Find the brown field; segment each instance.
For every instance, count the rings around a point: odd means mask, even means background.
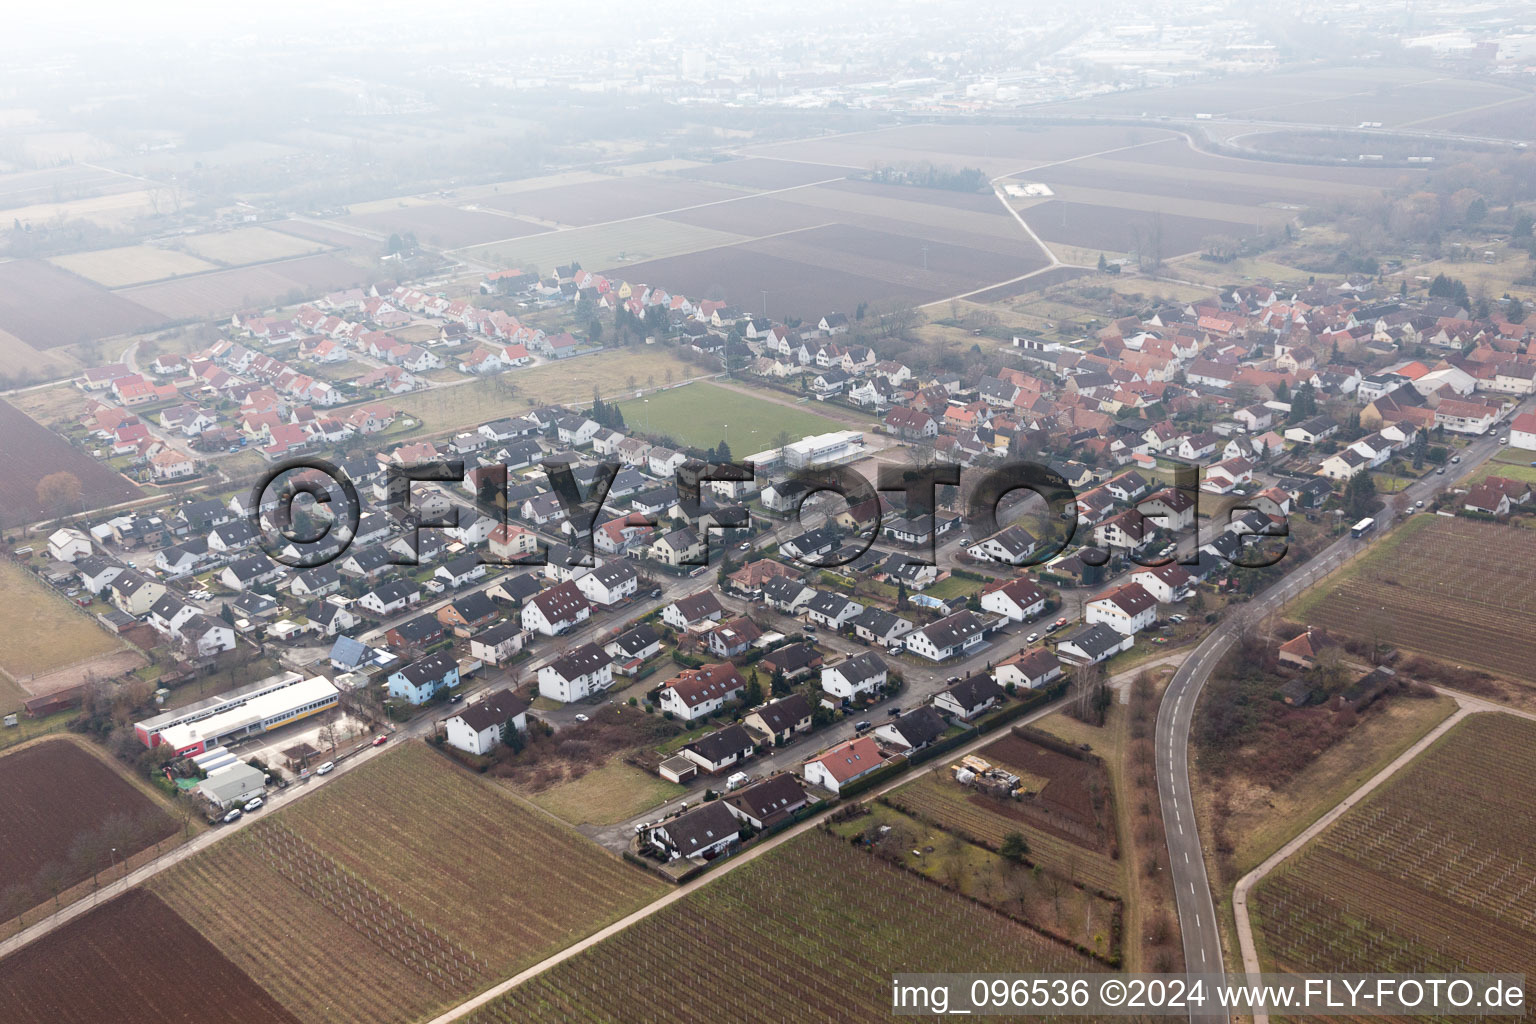
[[[6,1024],[161,1024],[207,1020],[237,1021],[241,1024],[297,1024],[297,1020],[152,893],[143,889],[134,889],[32,943],[0,962],[0,1005],[4,1005]]]
[[[94,619],[73,606],[63,597],[16,563],[0,559],[0,588],[10,597],[11,605],[0,619],[0,670],[25,683],[31,683],[34,676],[122,649],[122,643],[97,624]]]
[[[517,987],[466,1019],[472,1024],[527,1024],[537,1022],[654,1020],[690,1024],[720,1021],[890,1021],[890,975],[903,971],[1081,971],[1099,969],[1088,959],[1000,914],[963,899],[828,834],[816,830],[770,852]]]
[[[982,192],[963,192],[943,189],[887,184],[855,179],[849,179],[820,186],[827,190],[870,196],[889,201],[915,202],[948,208],[998,215],[1002,209],[995,193],[990,190]]]
[[[663,219],[700,227],[752,237],[804,229],[836,221],[840,218],[833,212],[796,203],[785,195],[744,197],[738,200],[664,214]]]
[[[0,756],[0,820],[7,824],[0,836],[0,920],[10,918],[103,871],[176,832],[177,822],[100,758],[70,739],[47,739]]]
[[[126,289],[118,293],[161,313],[161,319],[185,319],[218,315],[242,308],[267,306],[287,301],[294,295],[306,297],[367,282],[375,275],[336,256],[322,254],[260,265],[214,272],[168,282]]]
[[[1536,853],[1536,723],[1496,712],[1469,716],[1262,881],[1251,901],[1265,970],[1308,971],[1434,972],[1445,971],[1536,973],[1536,889],[1523,862]]]
[[[323,243],[336,248],[347,249],[360,249],[372,252],[380,250],[380,243],[372,238],[331,225],[298,220],[285,220],[266,225],[272,230]]]
[[[1530,592],[1529,581],[1536,568],[1536,535],[1527,530],[1438,516],[1420,516],[1377,545],[1348,568],[1324,579],[1287,614],[1289,618],[1333,632],[1403,648],[1452,664],[1478,668],[1527,685],[1536,684],[1536,669],[1529,655],[1530,637],[1536,633],[1536,596]]]
[[[1186,200],[1196,190],[1201,200],[1258,207],[1273,203],[1306,204],[1340,192],[1338,184],[1274,177],[1211,171],[1201,174],[1197,190],[1193,187],[1189,176],[1173,168],[1096,159],[1069,164],[1024,174],[1017,177],[1057,186],[1073,186]]]
[[[954,167],[978,167],[991,176],[1015,172],[1028,167],[1072,159],[1126,146],[1136,146],[1172,136],[1166,129],[1112,126],[1001,126],[987,127],[927,124],[912,125],[832,137],[805,139],[750,148],[750,154],[804,160],[864,171],[877,164],[927,162]]]
[[[188,253],[142,245],[137,245],[52,257],[51,263],[110,288],[157,280],[215,269],[214,265]]]
[[[264,227],[248,226],[234,229],[187,236],[179,239],[179,244],[195,255],[218,265],[233,266],[291,258],[323,251],[323,245],[285,233],[273,231]]]
[[[946,296],[942,289],[908,287],[904,284],[866,277],[834,269],[813,269],[796,261],[753,250],[750,242],[609,269],[604,272],[638,281],[665,283],[671,291],[720,299],[756,310],[763,309],[762,291],[767,290],[767,313],[774,318],[819,316],[829,311],[846,310],[865,302],[874,307],[922,302]]]
[[[1017,810],[1021,820],[1031,821],[1047,831],[1101,852],[1106,852],[1114,846],[1114,818],[1107,773],[1102,762],[1091,754],[1074,757],[1036,741],[1028,730],[1015,730],[979,751],[982,758],[1004,765],[1025,779],[1037,778],[1046,780],[1031,799],[997,805],[1009,817]]]
[[[54,348],[42,353],[14,335],[0,330],[0,373],[16,382],[24,382],[35,379],[48,379],[77,372],[82,364],[65,348]]]
[[[77,163],[42,170],[18,172],[0,175],[0,210],[135,191],[143,185],[138,179],[105,169]]]
[[[691,206],[739,197],[739,191],[703,183],[656,177],[616,177],[610,180],[583,183],[492,197],[482,200],[483,205],[515,215],[564,224],[579,226],[654,214]]]
[[[17,260],[0,264],[0,328],[39,350],[133,332],[158,325],[166,319],[163,314],[41,260]]]
[[[822,271],[836,271],[899,284],[928,299],[964,292],[991,281],[1015,277],[1046,265],[1033,243],[1021,234],[1013,245],[982,237],[974,239],[981,245],[952,244],[847,225],[834,225],[744,244],[744,248],[796,262],[812,274]]]
[[[548,230],[543,226],[500,213],[468,210],[445,205],[419,205],[375,212],[355,214],[338,220],[338,224],[376,233],[385,237],[393,233],[414,232],[420,243],[435,248],[455,248],[534,234]]]
[[[0,526],[11,527],[53,516],[54,510],[41,507],[36,495],[36,484],[45,476],[58,471],[69,471],[81,482],[82,508],[97,508],[141,497],[139,489],[124,477],[37,423],[9,404],[0,400],[0,437],[7,439],[0,447],[0,478],[6,482],[0,489]]]
[[[152,888],[301,1021],[392,1023],[424,1019],[636,909],[664,892],[663,884],[525,805],[493,784],[472,776],[415,741],[327,784],[324,791],[210,849],[156,878]]]
[[[1292,163],[1218,155],[1191,148],[1185,140],[1179,138],[1120,153],[1104,154],[1104,158],[1118,163],[1147,164],[1193,170],[1234,171],[1255,176],[1260,182],[1269,177],[1328,182],[1350,185],[1393,187],[1405,182],[1424,181],[1430,172],[1404,169],[1317,165]]]
[[[1052,199],[1020,211],[1033,230],[1046,242],[1078,245],[1111,252],[1130,252],[1136,248],[1135,232],[1138,228],[1149,236],[1159,225],[1164,259],[1198,250],[1209,236],[1242,237],[1253,233],[1253,224],[1135,210]]]
[[[764,190],[788,188],[841,177],[847,172],[845,168],[808,163],[785,159],[745,158],[714,163],[677,172],[680,177]]]

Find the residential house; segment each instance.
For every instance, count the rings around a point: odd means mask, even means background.
[[[574,582],[567,580],[528,599],[521,609],[521,619],[524,629],[548,636],[555,636],[567,631],[590,617],[591,605]]]
[[[661,708],[686,721],[691,721],[702,718],[717,711],[727,703],[738,698],[745,684],[735,666],[729,663],[719,663],[684,670],[662,685],[659,703]]]
[[[997,665],[995,672],[996,681],[1003,687],[1013,686],[1017,689],[1039,689],[1063,675],[1061,665],[1057,657],[1044,647],[1026,648]]]
[[[817,757],[804,762],[802,776],[807,782],[836,794],[845,786],[885,765],[875,739],[865,735],[837,745]]]
[[[506,689],[499,689],[471,704],[446,720],[446,740],[449,745],[471,754],[485,756],[503,741],[504,731],[509,724],[519,733],[526,733],[528,728],[526,713],[529,707],[529,701]]]
[[[715,594],[709,589],[678,599],[663,608],[662,617],[664,623],[679,631],[700,628],[705,623],[721,621],[724,612]]]
[[[984,624],[980,617],[969,611],[961,611],[908,634],[904,639],[906,649],[934,661],[941,661],[958,656],[975,648],[984,641]]]
[[[759,831],[787,820],[796,812],[808,805],[809,799],[799,781],[790,773],[782,772],[753,784],[727,796],[723,802],[729,812],[739,820]]]
[[[739,843],[741,826],[723,801],[712,801],[649,829],[647,837],[651,845],[669,860],[684,859],[711,860],[726,852]]]
[[[894,720],[875,729],[873,737],[893,749],[899,749],[909,754],[922,749],[941,738],[948,729],[948,724],[943,715],[932,705],[924,705],[907,712]]]
[[[1105,623],[1092,623],[1081,626],[1062,637],[1057,643],[1057,655],[1082,664],[1099,663],[1122,651],[1130,649],[1134,642],[1134,634],[1120,632]]]
[[[459,682],[459,669],[455,660],[446,652],[438,652],[407,665],[390,674],[387,679],[388,690],[391,696],[404,699],[413,705],[419,705],[431,699],[440,691],[456,687]]]
[[[609,688],[613,682],[611,658],[602,648],[592,643],[586,643],[563,654],[540,668],[538,672],[538,687],[541,696],[567,703],[583,699],[593,694]]]
[[[685,745],[681,753],[699,765],[704,772],[718,773],[748,760],[754,754],[755,744],[747,729],[740,724],[731,724]]]
[[[1005,698],[1004,691],[992,677],[985,674],[976,674],[946,687],[934,696],[932,704],[940,713],[967,721],[971,721],[1002,703]]]
[[[813,711],[810,701],[802,694],[795,693],[759,706],[746,714],[743,719],[743,724],[767,738],[768,742],[778,745],[788,742],[794,735],[811,731],[813,721]]]
[[[834,665],[823,666],[821,673],[821,687],[823,691],[840,700],[850,700],[875,693],[887,682],[888,668],[883,660],[872,652],[865,652],[846,659]]]
[[[1131,582],[1119,586],[1098,595],[1084,605],[1085,622],[1090,623],[1103,623],[1121,633],[1134,634],[1149,626],[1157,619],[1157,600],[1137,582]]]
[[[1045,596],[1037,586],[1023,576],[1015,579],[996,581],[984,587],[980,599],[982,610],[997,614],[1016,622],[1028,621],[1043,612],[1046,604]]]
[[[523,648],[527,635],[519,621],[511,620],[493,624],[470,637],[470,656],[488,665],[499,666],[507,662]]]

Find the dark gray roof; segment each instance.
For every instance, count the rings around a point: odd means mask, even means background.
[[[838,671],[853,687],[887,672],[888,668],[883,660],[872,652],[863,652],[831,667]]]
[[[666,832],[683,857],[695,856],[701,849],[719,842],[725,838],[738,836],[741,826],[722,801],[711,801],[665,824]]]
[[[458,716],[472,729],[477,732],[499,725],[527,710],[530,705],[529,701],[508,690],[498,690],[488,695],[481,700],[463,709]]]
[[[760,716],[766,726],[775,734],[789,730],[812,715],[812,708],[809,701],[804,695],[796,693],[767,704],[753,712]]]
[[[588,643],[564,653],[546,665],[566,680],[574,679],[598,670],[610,662],[610,658],[603,649],[595,644]]]
[[[948,695],[968,711],[978,707],[993,699],[1000,699],[1003,695],[1003,690],[989,675],[977,674],[951,685],[942,692]]]
[[[755,744],[746,729],[741,724],[733,724],[706,735],[686,746],[693,751],[712,763],[719,763],[734,754],[750,753]]]
[[[739,791],[729,798],[729,802],[740,808],[758,821],[766,823],[780,814],[790,812],[807,802],[806,794],[797,779],[789,773],[780,773]]]
[[[942,715],[930,705],[924,705],[901,716],[892,724],[910,748],[919,748],[939,738],[947,730],[947,725]]]

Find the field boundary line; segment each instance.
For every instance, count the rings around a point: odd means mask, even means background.
[[[1359,803],[1372,792],[1415,759],[1450,730],[1472,714],[1493,712],[1474,708],[1462,700],[1462,695],[1450,692],[1459,701],[1457,710],[1346,797],[1237,882],[1233,892],[1233,909],[1244,971],[1250,974],[1261,973],[1248,906],[1248,894],[1257,883]],[[1268,1014],[1255,1011],[1252,1024],[1268,1024]]]
[[[539,238],[577,230],[605,227],[721,205],[757,197],[770,196],[845,180],[849,177],[845,175],[801,184],[755,192],[750,192],[711,201],[583,225],[571,225],[529,235],[523,235],[505,239],[495,239],[453,249],[444,249],[445,253],[459,254],[469,249],[485,246],[513,243],[524,239]],[[743,236],[749,241],[768,236]],[[792,232],[779,232],[785,234]]]

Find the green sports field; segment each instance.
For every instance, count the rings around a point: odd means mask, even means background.
[[[793,441],[805,436],[849,429],[849,425],[816,413],[813,401],[799,407],[790,407],[704,382],[697,382],[620,403],[627,427],[643,434],[669,437],[680,444],[709,449],[725,439],[733,455],[742,457],[774,447],[781,432],[787,432]]]

